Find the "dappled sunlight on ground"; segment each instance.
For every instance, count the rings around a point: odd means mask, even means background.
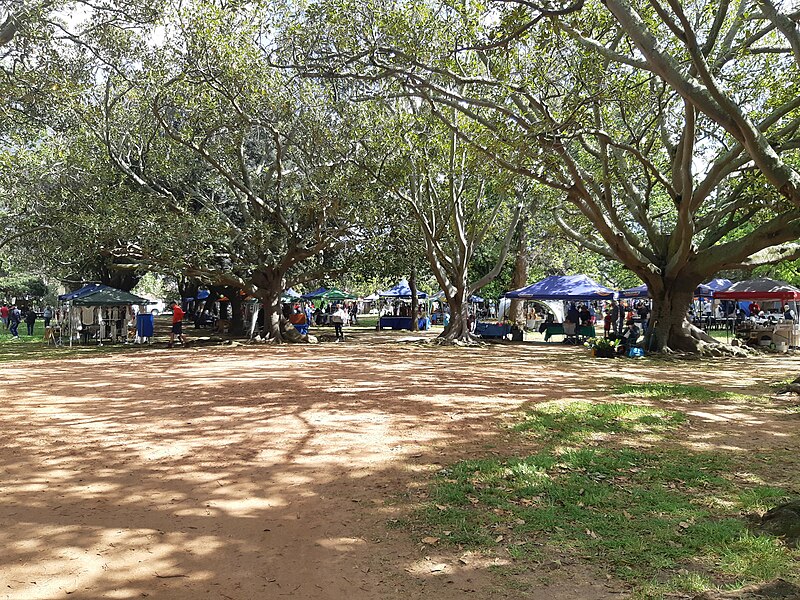
[[[386,332],[358,342],[312,346],[216,348],[145,352],[13,365],[24,372],[0,399],[1,467],[0,488],[0,598],[28,600],[59,597],[84,598],[264,598],[285,595],[300,598],[462,598],[467,591],[481,598],[517,597],[497,587],[480,556],[461,562],[450,556],[428,555],[404,531],[387,529],[386,522],[398,513],[398,498],[421,484],[431,471],[458,459],[495,452],[509,443],[509,433],[499,425],[523,405],[557,399],[609,400],[611,387],[619,382],[674,381],[748,393],[800,370],[800,359],[772,356],[753,364],[724,360],[693,363],[590,359],[584,350],[555,344],[513,344],[474,348],[451,348],[389,343],[398,338]],[[716,400],[705,404],[674,404],[691,419],[682,443],[698,448],[743,452],[792,445],[798,430],[766,406]],[[590,585],[583,591],[555,580],[554,587],[530,598],[619,597],[618,591]]]

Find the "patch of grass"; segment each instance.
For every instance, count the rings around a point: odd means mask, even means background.
[[[792,377],[776,381],[769,384],[769,387],[773,389],[779,389],[783,388],[787,386],[793,382],[795,378]]]
[[[619,395],[658,400],[665,400],[678,399],[700,401],[708,401],[726,397],[729,393],[718,391],[710,390],[702,386],[664,383],[644,383],[640,384],[622,384],[615,387],[613,392]]]
[[[531,558],[528,549],[535,550],[534,542],[554,544],[589,560],[601,561],[617,576],[639,587],[659,585],[693,592],[714,574],[744,582],[759,581],[791,573],[800,552],[789,550],[771,538],[751,535],[738,512],[754,505],[754,498],[778,498],[780,490],[766,488],[737,496],[734,486],[724,477],[730,465],[720,456],[673,451],[642,451],[630,449],[582,448],[563,451],[547,450],[525,457],[460,462],[444,473],[432,486],[430,502],[416,515],[428,532],[452,543],[475,548],[503,547],[516,559]],[[663,582],[664,573],[677,570],[688,563],[701,565],[707,572]],[[726,513],[711,508],[720,496],[733,508]]]
[[[645,582],[634,591],[633,598],[637,600],[660,600],[666,597],[678,594],[683,595],[688,593],[693,594],[700,593],[712,587],[712,581],[706,576],[696,572],[690,572],[686,571],[670,577],[664,581],[655,580],[651,582]]]
[[[549,442],[573,443],[582,441],[597,434],[625,434],[662,432],[677,428],[686,421],[684,413],[651,407],[620,403],[594,403],[582,401],[552,402],[537,405],[527,411],[523,421],[513,427],[515,431],[532,433]]]
[[[702,386],[681,384],[663,383],[644,383],[640,384],[620,384],[613,388],[613,394],[634,398],[668,401],[710,402],[716,400],[727,400],[741,402],[762,404],[769,399],[765,397],[717,390],[711,390]]]
[[[59,346],[47,345],[42,341],[44,332],[43,322],[39,320],[35,325],[34,336],[27,336],[25,323],[21,323],[19,330],[20,335],[18,340],[13,340],[10,334],[0,324],[0,363],[21,360],[30,360],[70,358],[112,353],[135,351],[144,348],[120,344],[98,346],[94,344],[83,346],[77,344],[71,348],[67,346]]]
[[[767,510],[787,498],[786,489],[749,482],[745,488],[732,476],[740,467],[737,457],[670,449],[641,449],[621,446],[644,435],[674,431],[686,421],[682,412],[626,403],[597,403],[575,401],[540,404],[527,411],[514,429],[543,441],[544,449],[530,456],[464,461],[442,471],[429,492],[429,502],[416,513],[415,524],[429,535],[465,548],[501,549],[518,562],[539,560],[543,547],[554,546],[583,559],[600,563],[611,572],[632,585],[636,597],[653,599],[674,593],[696,593],[711,586],[753,583],[777,577],[800,577],[800,551],[789,549],[773,538],[751,534],[742,514]],[[700,386],[665,384],[619,385],[617,393],[646,398],[703,400],[739,397],[726,392],[714,392]],[[586,441],[599,436],[605,437],[605,447],[587,446]]]
[[[738,496],[738,502],[744,511],[762,513],[779,504],[788,501],[790,497],[785,490],[779,488],[766,486],[760,486],[741,492]]]

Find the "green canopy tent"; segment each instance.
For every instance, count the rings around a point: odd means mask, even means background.
[[[77,307],[118,307],[136,305],[146,305],[149,301],[145,298],[112,287],[99,285],[95,288],[91,289],[84,288],[80,294],[66,295],[67,305]],[[70,345],[72,345],[73,338],[72,325],[73,320],[70,313]]]
[[[321,288],[317,290],[303,295],[302,298],[307,299],[315,299],[327,301],[350,300],[357,299],[357,296],[336,288]]]
[[[77,306],[122,306],[139,305],[148,304],[148,300],[139,296],[120,290],[113,288],[107,287],[90,294],[76,298],[72,301],[72,305]]]

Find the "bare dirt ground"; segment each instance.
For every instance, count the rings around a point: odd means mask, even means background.
[[[423,545],[405,530],[387,527],[434,470],[459,459],[508,452],[509,437],[498,424],[522,404],[559,398],[604,398],[611,381],[673,381],[746,391],[800,372],[800,358],[789,357],[650,365],[630,360],[602,361],[588,359],[582,349],[551,345],[496,345],[475,350],[394,343],[399,334],[382,334],[344,343],[312,346],[164,349],[92,359],[4,364],[6,379],[0,398],[0,598],[25,600],[63,598],[271,599],[284,597],[318,599],[521,598],[488,568],[503,558],[459,555]],[[720,403],[685,408],[692,422],[684,443],[746,454],[769,448],[795,449],[800,423],[763,408]],[[626,589],[586,566],[566,563],[556,572],[528,574],[541,584],[523,597],[548,600],[622,598]]]

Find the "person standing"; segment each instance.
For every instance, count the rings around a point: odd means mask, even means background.
[[[27,328],[27,335],[32,336],[34,335],[35,322],[37,318],[37,314],[33,307],[29,307],[25,314],[25,321]]]
[[[785,321],[796,321],[796,316],[795,311],[791,308],[789,304],[785,304],[784,307],[784,312],[783,316]]]
[[[619,326],[620,313],[621,313],[620,307],[617,301],[613,300],[611,304],[610,316],[615,335],[619,335],[621,332]]]
[[[8,330],[9,324],[9,311],[10,313],[9,307],[4,303],[0,308],[0,320],[2,320],[3,325],[6,330]]]
[[[336,338],[337,341],[344,341],[343,329],[344,321],[348,318],[348,314],[340,304],[331,317],[331,321],[334,326]]]
[[[353,326],[358,324],[358,306],[357,302],[353,302],[350,311],[350,322]]]
[[[186,346],[186,339],[182,332],[183,319],[185,314],[182,308],[175,301],[171,301],[170,306],[173,312],[172,317],[172,326],[170,336],[170,340],[167,347],[170,348],[173,346],[175,337],[177,336],[182,345]]]
[[[51,306],[47,305],[44,310],[43,313],[44,324],[45,328],[49,326],[53,316],[53,310]]]
[[[13,339],[18,340],[19,338],[18,332],[18,328],[22,318],[21,311],[13,304],[9,312],[9,330],[11,334]]]

